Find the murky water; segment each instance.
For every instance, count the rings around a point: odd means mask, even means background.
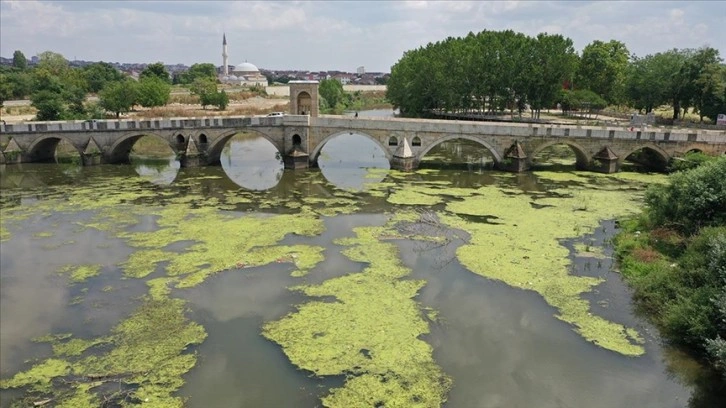
[[[263,326],[294,312],[311,298],[290,288],[302,284],[315,285],[361,271],[367,266],[344,255],[340,239],[352,237],[356,227],[381,226],[402,208],[386,200],[402,177],[391,171],[382,150],[355,133],[332,140],[321,152],[318,169],[283,171],[281,159],[265,139],[247,136],[233,139],[223,152],[221,167],[181,169],[175,159],[136,162],[132,165],[83,167],[67,164],[7,165],[0,170],[1,208],[4,218],[23,210],[25,215],[3,225],[9,236],[2,241],[0,257],[0,378],[7,379],[53,354],[49,344],[32,340],[50,334],[69,333],[81,338],[104,336],[136,309],[147,290],[146,281],[164,276],[167,263],[162,262],[144,279],[124,276],[124,264],[137,249],[113,230],[83,228],[106,209],[32,210],[40,203],[66,195],[89,194],[86,189],[101,188],[106,180],[127,180],[130,188],[141,188],[145,195],[135,200],[135,208],[156,207],[169,197],[201,194],[207,202],[191,201],[188,208],[211,208],[238,218],[247,215],[298,214],[301,208],[319,212],[324,228],[316,235],[289,234],[278,244],[322,247],[323,260],[302,277],[290,273],[296,269],[287,261],[221,271],[195,287],[172,289],[170,296],[184,300],[191,320],[202,325],[208,337],[192,350],[199,356],[178,393],[189,407],[228,407],[232,406],[307,407],[321,406],[321,398],[345,383],[345,375],[318,376],[296,367],[280,346],[261,335]],[[596,231],[560,243],[570,250],[571,274],[604,279],[593,291],[584,294],[594,314],[638,330],[644,339],[644,354],[633,358],[587,342],[570,324],[555,317],[559,312],[534,290],[524,290],[472,273],[457,259],[457,250],[470,239],[465,233],[449,231],[445,243],[405,239],[394,240],[402,265],[411,270],[409,278],[426,282],[414,298],[422,310],[435,310],[438,315],[421,338],[433,348],[433,360],[452,381],[445,407],[689,407],[689,395],[703,391],[681,379],[678,366],[691,363],[674,363],[663,348],[656,332],[633,312],[628,291],[614,271],[607,241],[615,232],[613,221],[603,220]],[[470,190],[491,186],[523,192],[546,192],[559,183],[540,180],[535,174],[511,175],[490,170],[485,152],[473,152],[466,144],[448,143],[430,154],[442,158],[443,170],[426,170],[407,176],[413,185],[457,187]],[[57,271],[74,264],[101,264],[98,275],[76,283]],[[120,229],[134,233],[158,230],[159,211],[147,214],[134,214],[134,222]],[[577,255],[574,244],[584,243],[605,253],[601,258]],[[166,249],[182,252],[198,237],[186,235]],[[7,407],[19,390],[0,390],[0,406]],[[442,205],[420,205],[417,211],[443,211]],[[711,406],[704,397],[690,407]],[[327,214],[325,209],[346,208]],[[493,222],[485,216],[476,222]]]

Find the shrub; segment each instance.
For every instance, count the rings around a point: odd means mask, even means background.
[[[707,162],[700,166],[693,169],[672,174],[670,184],[663,186],[659,185],[651,187],[646,194],[646,202],[649,208],[648,212],[651,222],[656,225],[671,227],[685,234],[692,234],[697,232],[699,228],[707,226],[726,225],[726,157],[722,156],[715,160]]]

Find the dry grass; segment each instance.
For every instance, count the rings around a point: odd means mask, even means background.
[[[645,248],[634,248],[632,254],[633,258],[640,262],[646,263],[650,263],[654,262],[658,260],[662,257],[660,253],[649,247]]]
[[[229,105],[223,112],[214,108],[202,109],[200,105],[190,106],[169,106],[153,108],[136,112],[130,112],[129,117],[149,119],[153,118],[174,117],[188,117],[211,116],[244,116],[265,114],[275,111],[286,111],[288,108],[288,103],[280,103],[271,106],[259,104]]]

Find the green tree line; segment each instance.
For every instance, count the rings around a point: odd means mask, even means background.
[[[362,110],[380,108],[384,107],[388,108],[391,106],[382,94],[375,92],[363,92],[359,91],[349,92],[345,91],[341,82],[335,79],[322,79],[319,85],[319,105],[321,113],[340,114],[347,110],[349,111],[353,110],[357,111]]]
[[[0,106],[5,100],[30,98],[32,107],[37,109],[36,120],[67,120],[104,118],[107,112],[117,116],[130,111],[136,106],[149,107],[164,106],[169,102],[173,78],[161,62],[150,64],[139,74],[138,81],[125,75],[110,64],[105,62],[92,63],[81,68],[71,67],[66,59],[60,54],[49,51],[40,54],[38,63],[31,67],[22,52],[14,51],[12,67],[0,67]],[[199,94],[203,106],[213,105],[225,110],[228,103],[227,95],[216,90],[216,69],[212,63],[193,64],[189,70],[175,79],[180,83],[192,85],[199,82],[210,84],[215,89]],[[98,94],[98,102],[90,103],[86,102],[87,94]]]
[[[481,113],[522,112],[529,107],[533,117],[538,117],[541,109],[553,108],[558,104],[566,110],[586,107],[599,109],[608,105],[628,106],[647,113],[659,106],[667,104],[673,106],[673,119],[679,119],[691,107],[702,117],[714,121],[718,113],[726,113],[726,68],[717,50],[707,47],[696,49],[675,49],[639,58],[631,54],[624,43],[617,41],[594,41],[586,46],[579,55],[574,51],[571,38],[543,33],[533,37],[507,30],[470,33],[465,37],[449,38],[407,52],[393,65],[388,83],[387,98],[407,116],[422,116],[439,112],[462,113],[477,112]]]

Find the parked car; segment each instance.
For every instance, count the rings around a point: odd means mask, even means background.
[[[283,112],[272,112],[268,114],[267,117],[272,117],[283,116],[286,114]]]

